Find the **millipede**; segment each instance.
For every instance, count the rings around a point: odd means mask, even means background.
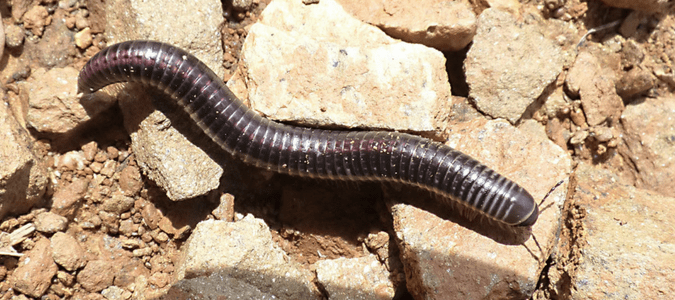
[[[128,41],[109,46],[92,57],[81,71],[78,80],[79,90],[84,93],[93,93],[108,85],[121,82],[139,82],[156,88],[178,103],[208,136],[225,151],[249,164],[277,172],[297,176],[334,180],[363,181],[379,180],[413,185],[440,195],[443,201],[453,201],[500,223],[512,226],[532,226],[539,216],[539,209],[530,193],[516,183],[461,152],[439,142],[411,134],[385,131],[360,131],[315,129],[282,124],[266,118],[248,107],[234,95],[214,72],[194,56],[177,47],[154,41]]]

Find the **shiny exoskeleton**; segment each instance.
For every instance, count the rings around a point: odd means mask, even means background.
[[[508,225],[529,226],[534,224],[538,217],[538,208],[531,195],[520,186],[468,156],[443,144],[414,135],[382,131],[347,131],[312,129],[281,124],[265,118],[243,104],[206,65],[182,49],[166,44],[150,41],[129,41],[110,46],[91,58],[80,73],[78,85],[82,92],[92,93],[107,85],[119,82],[140,82],[157,88],[176,100],[206,134],[226,151],[250,164],[277,172],[306,177],[347,180],[385,180],[415,185],[461,203],[493,219]]]

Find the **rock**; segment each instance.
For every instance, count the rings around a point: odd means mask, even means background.
[[[275,294],[261,292],[258,288],[246,282],[246,280],[242,280],[231,277],[227,274],[222,274],[218,271],[208,276],[202,276],[194,278],[181,280],[171,286],[168,292],[159,299],[163,300],[182,299],[275,299]]]
[[[108,300],[121,300],[130,299],[132,295],[131,292],[116,286],[111,286],[101,291],[101,295],[102,295]]]
[[[624,73],[621,77],[616,84],[616,88],[617,92],[620,96],[624,98],[628,98],[633,96],[647,91],[654,87],[656,80],[655,76],[648,69],[640,67],[634,67],[629,71]]]
[[[626,131],[623,137],[626,148],[618,148],[624,157],[634,165],[637,171],[635,175],[636,179],[635,185],[639,188],[652,190],[670,197],[675,197],[675,160],[675,147],[674,143],[675,129],[675,119],[672,118],[675,111],[675,99],[668,97],[660,97],[658,98],[646,98],[627,106],[621,117],[621,123]]]
[[[228,222],[212,220],[200,222],[184,246],[184,255],[178,263],[177,280],[206,275],[220,271],[222,275],[239,279],[255,287],[264,293],[269,293],[280,299],[319,299],[319,294],[312,282],[313,277],[311,272],[289,258],[276,244],[272,239],[268,226],[261,220],[250,215],[236,222]]]
[[[159,223],[163,216],[162,212],[158,209],[150,202],[146,202],[144,206],[141,211],[142,216],[145,223],[151,230],[155,230],[158,226]]]
[[[574,189],[573,204],[585,211],[585,217],[578,220],[579,240],[573,241],[561,241],[561,244],[574,242],[581,248],[578,265],[565,267],[570,270],[577,270],[572,274],[571,285],[572,299],[669,299],[675,297],[675,288],[669,283],[675,281],[675,222],[671,216],[675,211],[675,199],[659,195],[627,185],[619,184],[617,176],[606,170],[581,162],[575,172],[573,179],[576,184]]]
[[[51,212],[45,212],[37,215],[34,222],[37,231],[50,234],[65,230],[68,222],[67,218]]]
[[[160,272],[157,272],[152,274],[148,280],[148,283],[159,288],[162,288],[166,286],[170,280],[170,276],[168,274]]]
[[[86,28],[76,33],[74,36],[77,47],[81,49],[85,49],[91,45],[93,41],[93,37],[90,28]]]
[[[133,259],[129,260],[125,260],[123,261],[119,271],[115,276],[114,281],[114,285],[120,287],[126,288],[130,288],[137,278],[141,277],[145,278],[149,276],[149,270],[144,266],[142,261],[137,259]]]
[[[602,0],[603,3],[608,6],[628,9],[646,12],[651,12],[653,13],[661,11],[668,5],[669,0],[644,0],[640,1],[624,0]]]
[[[124,195],[129,196],[133,196],[137,194],[143,188],[143,183],[140,172],[136,166],[131,166],[127,165],[120,173],[119,178],[119,185],[121,190]]]
[[[134,128],[133,123],[138,125],[138,130],[130,130],[132,143],[138,165],[144,170],[148,177],[165,190],[169,198],[174,201],[189,199],[203,195],[218,187],[223,173],[223,167],[211,159],[204,151],[193,144],[175,128],[167,126],[168,120],[165,115],[158,111],[153,111],[138,124],[136,118],[125,115],[125,124],[127,128]],[[125,107],[126,103],[128,98],[123,98],[122,107]]]
[[[13,281],[13,287],[18,291],[22,293],[35,298],[40,298],[46,292],[50,285],[52,280],[58,269],[52,258],[49,240],[44,238],[37,241],[32,249],[29,251],[19,260],[18,265],[11,276]]]
[[[108,212],[103,210],[98,211],[98,215],[100,218],[103,226],[102,230],[106,231],[110,234],[113,235],[118,233],[119,231],[119,217],[117,214]]]
[[[220,77],[225,73],[222,64],[222,50],[220,42],[221,36],[219,27],[224,21],[221,1],[211,0],[168,0],[154,1],[132,0],[105,1],[106,24],[105,33],[109,44],[136,39],[154,40],[168,43],[182,48],[194,55],[207,65]]]
[[[137,233],[139,226],[139,225],[134,223],[132,219],[128,219],[120,221],[119,229],[119,233],[128,237],[130,237],[139,234]]]
[[[6,46],[10,48],[14,48],[18,47],[23,43],[24,37],[25,36],[24,31],[20,26],[13,24],[6,26],[5,30]]]
[[[557,233],[561,225],[561,212],[567,189],[567,177],[571,169],[571,159],[567,153],[548,139],[542,126],[534,121],[527,122],[517,130],[505,121],[476,119],[452,127],[447,144],[474,157],[503,175],[521,184],[539,202],[559,181],[565,180],[546,200],[537,222],[531,229],[531,235],[537,238],[538,243],[531,238],[527,229],[503,228],[481,218],[471,221],[471,214],[459,218],[442,209],[426,210],[403,204],[396,204],[391,208],[402,261],[405,267],[408,289],[415,298],[438,299],[456,298],[475,299],[528,298],[533,292],[543,268],[557,240]],[[415,203],[415,199],[420,198],[418,190],[414,194],[396,193],[404,203]]]
[[[318,282],[323,286],[328,295],[328,299],[393,299],[395,292],[394,286],[390,279],[390,274],[374,255],[370,255],[358,258],[340,258],[332,260],[322,260],[315,263]]]
[[[76,270],[85,266],[87,262],[85,255],[85,252],[75,238],[65,233],[57,232],[51,239],[52,257],[56,263],[71,272]]]
[[[57,189],[52,198],[52,206],[51,211],[62,216],[68,217],[72,217],[77,209],[83,204],[79,201],[83,200],[89,185],[89,181],[83,178],[77,178],[62,189]]]
[[[100,174],[105,176],[109,178],[112,178],[115,173],[117,162],[112,160],[107,160],[103,165],[99,172]]]
[[[12,21],[17,21],[21,20],[22,16],[27,12],[33,2],[32,0],[18,0],[12,2],[12,6],[11,13],[12,17],[14,20]]]
[[[30,30],[34,35],[39,37],[43,34],[45,26],[51,24],[52,19],[47,10],[44,6],[35,5],[23,15],[22,20],[25,28]]]
[[[164,217],[159,221],[158,226],[161,230],[172,235],[176,233],[178,229],[174,227],[173,223],[169,218],[165,217]]]
[[[85,267],[77,274],[77,282],[81,284],[84,289],[89,292],[98,292],[112,285],[115,273],[113,267],[110,262],[102,260],[95,260],[87,263]]]
[[[125,196],[118,192],[113,194],[112,197],[105,199],[101,208],[106,211],[117,215],[121,215],[123,213],[129,211],[133,207],[135,199]]]
[[[481,111],[495,118],[504,118],[515,124],[528,107],[539,97],[547,86],[554,81],[562,70],[563,62],[562,50],[555,41],[544,35],[545,30],[542,23],[524,23],[509,13],[498,9],[486,9],[479,17],[478,24],[478,30],[465,60],[466,80],[470,88],[469,97]]]
[[[98,150],[98,146],[97,142],[93,141],[90,142],[82,146],[81,149],[85,159],[90,162],[94,160],[94,158],[96,155]]]
[[[251,6],[253,2],[252,0],[233,0],[232,3],[233,8],[240,11],[244,11],[248,10]]]
[[[233,195],[227,193],[220,196],[220,203],[217,208],[212,211],[212,213],[217,220],[221,220],[231,222],[234,220],[234,201],[235,199]]]
[[[54,156],[54,165],[57,169],[71,171],[84,170],[87,162],[83,152],[79,151],[70,151],[62,155],[58,155]]]
[[[53,68],[48,71],[42,68],[35,70],[27,81],[21,83],[22,87],[27,89],[29,93],[29,106],[27,120],[29,124],[39,132],[52,133],[64,133],[72,129],[81,123],[90,119],[90,115],[94,115],[106,108],[106,105],[102,105],[103,101],[84,101],[82,104],[77,96],[77,81],[78,71],[71,67]]]
[[[265,8],[258,23],[254,24],[250,29],[243,47],[240,67],[228,84],[235,93],[250,101],[252,108],[273,119],[315,126],[367,127],[399,130],[430,131],[443,127],[450,95],[450,89],[445,68],[445,59],[439,51],[417,44],[409,44],[392,39],[373,26],[362,23],[344,12],[341,6],[332,0],[321,1],[317,4],[305,5],[299,1],[282,0],[272,2]]]
[[[616,122],[624,108],[622,99],[617,95],[614,82],[615,80],[614,72],[608,68],[602,68],[596,58],[590,52],[582,52],[578,56],[568,74],[566,81],[569,90],[580,95],[582,106],[588,125],[595,126],[607,121],[611,124]]]
[[[34,145],[28,132],[17,122],[8,106],[3,104],[0,108],[0,162],[0,207],[0,220],[10,213],[24,213],[41,202],[48,183],[46,168],[30,150]],[[4,98],[4,92],[0,91],[0,98]]]
[[[443,51],[457,51],[467,46],[471,41],[476,31],[476,16],[467,2],[457,1],[440,1],[434,0],[412,1],[374,1],[338,0],[344,9],[363,21],[378,27],[392,37],[411,43],[419,43]]]

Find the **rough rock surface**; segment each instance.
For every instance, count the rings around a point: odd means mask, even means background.
[[[51,211],[62,216],[68,217],[72,217],[76,210],[82,205],[81,200],[83,200],[89,185],[89,180],[82,178],[77,178],[65,187],[55,192],[52,198],[52,206]]]
[[[58,231],[64,231],[66,228],[68,220],[64,217],[54,213],[50,212],[45,212],[37,215],[34,221],[36,229],[39,232],[52,234]]]
[[[181,280],[174,284],[164,297],[160,298],[165,300],[180,299],[273,299],[276,297],[273,293],[267,293],[261,292],[259,288],[248,283],[244,280],[237,279],[221,273],[215,272],[208,276],[202,276],[194,278]]]
[[[528,107],[539,97],[547,86],[556,79],[557,75],[562,71],[563,58],[561,49],[555,41],[542,34],[543,29],[537,23],[529,24],[524,23],[509,13],[498,9],[487,9],[479,16],[478,25],[478,30],[465,60],[466,80],[470,89],[469,96],[479,109],[489,115],[496,118],[504,118],[513,123],[519,120]]]
[[[612,122],[616,122],[624,108],[622,99],[617,94],[615,86],[615,76],[613,71],[607,68],[602,68],[596,58],[590,52],[582,52],[578,56],[574,64],[570,70],[566,79],[568,88],[574,93],[578,93],[580,97],[586,121],[591,126],[599,125],[609,119]]]
[[[320,260],[313,265],[316,269],[318,283],[323,286],[328,295],[328,299],[334,300],[341,299],[393,299],[395,291],[393,284],[390,279],[390,274],[384,266],[380,263],[375,255],[371,255],[358,258],[341,258],[330,260]]]
[[[177,279],[190,278],[210,274],[217,271],[224,275],[238,279],[254,286],[264,293],[270,293],[281,299],[318,299],[318,292],[312,282],[313,275],[299,264],[290,260],[272,239],[268,226],[261,220],[250,215],[236,222],[229,222],[209,220],[199,223],[184,247],[185,251],[182,260],[178,264]]]
[[[81,284],[83,288],[90,292],[98,292],[112,285],[115,273],[114,272],[114,268],[110,261],[99,260],[95,260],[87,263],[84,269],[81,270],[77,275],[77,281]]]
[[[468,2],[460,1],[441,1],[433,0],[411,1],[377,1],[337,0],[341,5],[349,12],[361,20],[380,28],[389,35],[407,42],[422,44],[443,51],[457,51],[467,46],[471,41],[476,31],[476,17]]]
[[[576,169],[574,179],[577,185],[574,191],[573,203],[585,211],[585,216],[582,220],[583,234],[581,257],[572,284],[572,299],[672,299],[675,295],[675,288],[672,284],[675,280],[675,220],[672,216],[675,211],[675,199],[656,194],[630,186],[619,184],[617,176],[608,171],[582,163]]]
[[[15,289],[27,295],[37,298],[41,297],[49,287],[53,276],[55,275],[58,269],[52,258],[50,243],[49,239],[40,239],[28,253],[19,260],[18,266],[12,275]]]
[[[51,23],[52,19],[47,10],[44,6],[35,5],[24,14],[21,19],[23,22],[25,28],[30,30],[33,34],[39,37],[43,34],[45,26]]]
[[[164,114],[159,111],[152,111],[151,107],[140,108],[136,105],[126,103],[134,100],[125,94],[121,99],[122,107],[128,106],[125,116],[125,126],[130,129],[137,128],[139,130],[130,130],[131,134],[132,146],[135,150],[137,162],[150,178],[166,191],[167,195],[171,200],[178,201],[192,198],[203,195],[218,187],[223,173],[223,167],[210,158],[203,150],[193,144],[175,128],[170,126],[170,122]],[[137,114],[143,111],[149,114]]]
[[[291,121],[307,125],[381,128],[420,131],[432,131],[442,127],[450,93],[450,89],[445,68],[445,59],[439,51],[417,44],[409,44],[392,39],[375,27],[363,23],[346,13],[339,4],[331,0],[321,1],[317,4],[305,5],[299,1],[280,0],[271,2],[263,12],[259,23],[254,24],[250,29],[242,50],[242,60],[245,64],[228,83],[236,94],[242,96],[248,91],[248,99],[254,109],[275,120]]]
[[[71,67],[53,68],[47,71],[41,67],[33,72],[31,78],[21,85],[29,91],[29,108],[27,118],[28,124],[40,132],[53,133],[63,133],[67,132],[107,107],[108,100],[104,97],[94,100],[81,102],[77,94],[77,78],[79,71]]]
[[[118,95],[121,108],[125,116],[125,126],[131,134],[133,148],[143,172],[165,190],[170,199],[176,201],[188,199],[203,195],[218,187],[223,169],[204,152],[193,144],[171,125],[165,115],[159,112],[153,112],[154,108],[145,104],[135,105],[139,98],[149,98],[140,88],[132,89],[133,94],[125,93]],[[135,39],[151,39],[169,43],[182,48],[199,58],[217,74],[222,77],[224,70],[222,63],[222,51],[218,27],[223,21],[222,4],[218,1],[155,1],[118,0],[106,2],[106,33],[111,43]],[[201,8],[194,11],[194,7]]]
[[[39,164],[38,160],[30,150],[32,146],[32,141],[27,132],[18,123],[5,103],[0,103],[0,163],[0,198],[0,220],[8,213],[24,213],[41,201],[47,186],[47,172],[43,165]],[[0,90],[0,97],[4,97],[4,93]]]
[[[52,236],[51,241],[52,257],[57,264],[69,271],[74,271],[86,265],[87,261],[84,251],[80,245],[74,237],[68,234],[60,232],[58,232]]]
[[[636,187],[652,190],[670,197],[675,197],[675,148],[675,118],[675,99],[667,97],[647,98],[627,106],[621,117],[621,122],[625,130],[624,141],[627,147],[625,155],[637,168],[637,174]]]
[[[495,170],[520,184],[531,193],[536,201],[540,201],[548,191],[560,181],[565,180],[547,199],[541,210],[538,222],[531,228],[531,234],[536,237],[538,244],[531,237],[526,229],[515,230],[499,227],[479,217],[472,221],[465,217],[460,218],[444,215],[442,210],[424,210],[410,205],[398,204],[392,207],[394,226],[402,253],[402,261],[405,265],[408,289],[414,297],[438,299],[458,297],[465,299],[500,298],[513,296],[527,298],[533,291],[545,262],[557,240],[562,208],[567,192],[567,177],[571,169],[571,159],[567,153],[548,140],[541,125],[533,121],[527,122],[517,130],[506,121],[486,121],[482,119],[477,119],[453,126],[447,144],[474,157]],[[413,202],[420,196],[416,194],[402,194],[403,202]],[[445,220],[454,218],[455,222]]]

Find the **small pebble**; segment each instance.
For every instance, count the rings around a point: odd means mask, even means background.
[[[11,24],[5,28],[5,43],[7,47],[13,48],[21,46],[24,40],[25,35],[24,31],[21,27],[17,25]]]
[[[80,12],[76,14],[75,19],[75,27],[79,30],[85,29],[85,28],[89,27],[89,23],[86,17],[89,13],[85,10],[81,10]]]
[[[107,154],[109,158],[109,159],[116,160],[119,156],[119,151],[117,148],[110,146],[106,148]]]
[[[156,242],[160,243],[164,243],[168,241],[169,239],[168,235],[164,232],[161,232],[155,236],[154,239]]]
[[[83,152],[85,159],[89,161],[93,161],[98,149],[98,144],[94,141],[92,141],[82,146],[81,149]]]
[[[117,162],[112,160],[109,160],[105,162],[103,167],[100,172],[100,174],[107,176],[109,178],[113,176],[114,174]]]
[[[63,231],[66,229],[68,221],[67,218],[51,212],[43,212],[45,213],[38,214],[35,218],[35,226],[37,231],[44,233],[54,233],[59,231]]]
[[[133,250],[132,254],[136,257],[139,257],[148,256],[152,254],[152,248],[148,247],[145,247],[145,248]]]
[[[93,37],[91,31],[89,27],[88,27],[84,29],[75,34],[75,43],[77,47],[81,49],[85,49],[91,45],[93,41]]]

